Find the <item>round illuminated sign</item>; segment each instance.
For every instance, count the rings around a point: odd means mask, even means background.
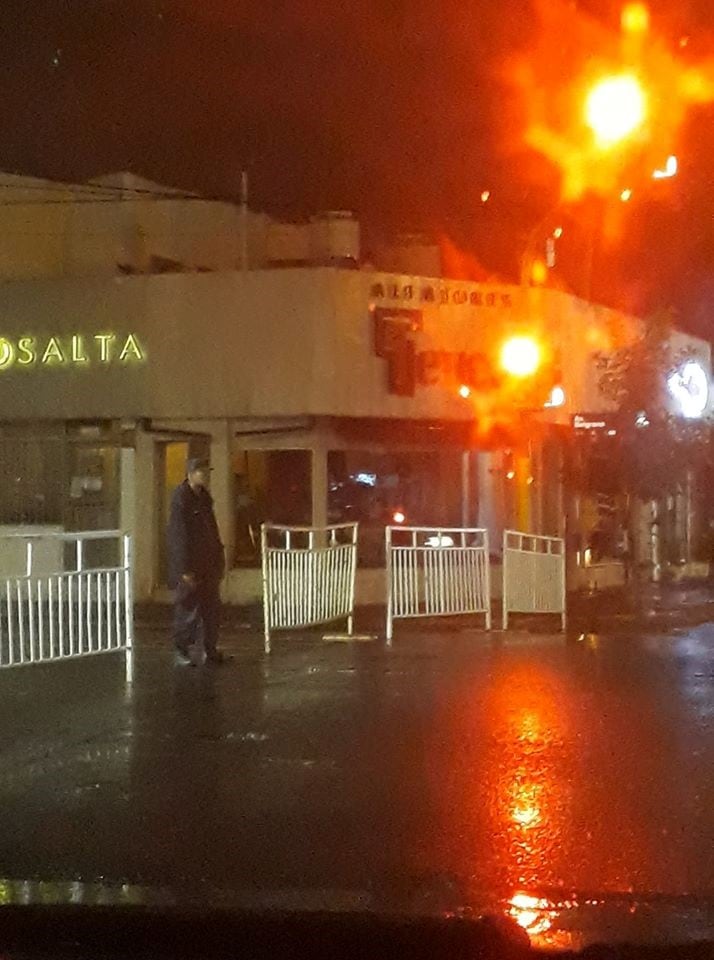
[[[0,338],[0,369],[8,367],[13,364],[14,356],[14,351],[13,346],[6,338]]]
[[[668,378],[668,386],[670,393],[678,405],[680,413],[686,418],[693,419],[700,418],[707,408],[709,396],[709,381],[706,371],[700,363],[692,360],[686,362]]]

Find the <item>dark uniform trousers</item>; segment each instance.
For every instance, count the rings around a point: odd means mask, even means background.
[[[182,583],[176,588],[174,608],[173,640],[176,648],[187,655],[190,647],[202,640],[206,654],[210,656],[216,653],[219,632],[221,607],[220,590],[220,582],[215,580],[197,582],[194,586]]]

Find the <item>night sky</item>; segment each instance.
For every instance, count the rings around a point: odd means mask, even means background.
[[[522,95],[507,78],[507,64],[532,50],[539,20],[531,0],[369,0],[351,4],[309,0],[4,0],[0,41],[0,169],[73,181],[124,168],[162,183],[221,196],[236,196],[243,167],[249,169],[252,207],[295,218],[328,208],[352,209],[361,217],[368,245],[396,231],[425,230],[462,252],[462,270],[514,279],[528,232],[559,199],[560,171],[524,145]],[[681,174],[656,194],[646,190],[629,204],[620,241],[594,258],[593,293],[597,298],[640,311],[677,306],[684,325],[714,338],[714,105],[692,107],[677,145]],[[686,56],[714,59],[714,13],[710,0],[650,3],[654,28],[667,38],[687,37]],[[574,286],[583,248],[577,229],[588,208],[585,202],[568,209],[559,267],[563,284]],[[608,29],[617,29],[621,4],[594,0],[579,7]],[[553,57],[556,82],[568,83],[569,56],[564,36],[561,56]]]

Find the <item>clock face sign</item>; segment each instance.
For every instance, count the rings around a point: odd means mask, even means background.
[[[707,408],[709,397],[709,379],[703,366],[698,362],[691,360],[686,362],[668,378],[669,391],[679,407],[679,411],[685,418],[694,419],[702,417]]]

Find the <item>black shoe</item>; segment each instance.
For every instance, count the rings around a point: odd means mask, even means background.
[[[179,648],[175,648],[175,664],[181,666],[194,666],[194,661],[188,652]]]
[[[206,663],[211,664],[223,664],[227,662],[228,658],[220,651],[213,651],[206,654]]]

